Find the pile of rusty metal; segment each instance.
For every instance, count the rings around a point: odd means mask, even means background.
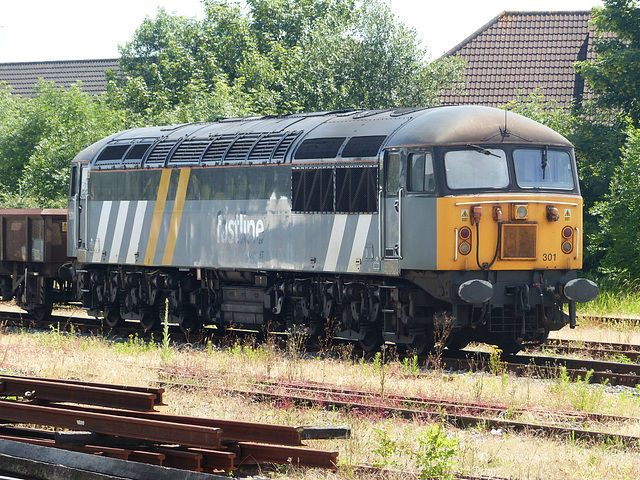
[[[346,438],[349,434],[348,428],[297,427],[248,422],[170,415],[157,412],[155,407],[163,405],[163,388],[144,388],[63,380],[8,376],[0,377],[0,429],[0,439],[23,442],[29,444],[97,455],[133,462],[205,473],[228,472],[245,465],[266,464],[280,464],[336,469],[338,453],[301,447],[306,438]],[[16,423],[30,427],[16,427]],[[30,426],[49,427],[44,429]]]

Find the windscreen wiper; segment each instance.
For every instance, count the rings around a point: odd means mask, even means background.
[[[500,155],[498,155],[494,153],[490,150],[486,148],[477,145],[471,144],[467,144],[467,148],[468,147],[476,151],[485,155],[489,155],[501,158]]]

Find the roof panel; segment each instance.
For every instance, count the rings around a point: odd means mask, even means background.
[[[457,56],[467,61],[466,78],[466,94],[460,95],[445,94],[440,97],[443,104],[468,104],[482,96],[483,105],[499,106],[514,98],[520,89],[531,92],[537,87],[544,87],[545,98],[554,99],[562,105],[572,104],[577,76],[573,67],[585,42],[590,46],[594,37],[593,28],[589,25],[590,11],[532,12],[515,12],[503,12],[444,55]],[[594,58],[590,48],[587,58]]]
[[[33,96],[33,88],[40,79],[53,81],[56,85],[66,87],[80,80],[84,91],[90,94],[95,95],[102,93],[106,90],[106,84],[105,71],[109,69],[117,73],[120,71],[118,59],[100,59],[96,60],[83,60],[36,62],[8,63],[0,64],[0,82],[5,82],[12,87],[14,93],[23,96]]]

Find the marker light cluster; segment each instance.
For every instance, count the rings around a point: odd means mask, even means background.
[[[569,226],[565,226],[562,230],[562,243],[561,248],[564,254],[570,254],[573,249],[573,238],[574,232],[573,228]]]
[[[463,227],[458,232],[459,240],[458,251],[463,255],[468,255],[471,251],[471,243],[472,233],[470,227]]]

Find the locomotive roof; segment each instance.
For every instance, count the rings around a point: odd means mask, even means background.
[[[213,123],[186,124],[161,127],[143,127],[116,133],[94,144],[78,154],[74,161],[93,162],[97,167],[140,166],[156,166],[201,163],[270,163],[293,162],[312,159],[361,158],[375,159],[382,149],[396,147],[480,144],[525,144],[570,147],[571,143],[558,133],[539,123],[514,113],[489,107],[475,106],[448,106],[429,108],[413,108],[389,110],[321,112],[273,117],[267,116],[223,120]],[[131,154],[135,145],[139,145],[138,154]]]

